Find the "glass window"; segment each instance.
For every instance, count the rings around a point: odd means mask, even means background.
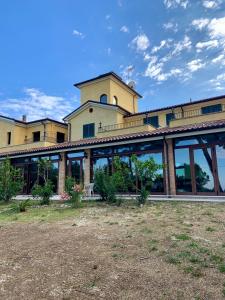
[[[156,150],[162,150],[163,148],[163,140],[156,140],[156,141],[141,143],[136,144],[136,147],[138,151]]]
[[[57,132],[57,143],[63,143],[65,140],[65,134],[60,132]]]
[[[118,154],[129,152],[130,154],[130,152],[134,152],[136,150],[136,146],[135,144],[132,144],[128,145],[124,145],[115,147],[115,153]]]
[[[67,157],[70,158],[83,157],[84,155],[84,151],[81,151],[77,152],[67,153]]]
[[[159,123],[158,116],[154,116],[150,117],[147,117],[143,119],[143,121],[145,125],[148,124],[154,126],[156,128],[160,127],[159,126]]]
[[[176,149],[175,152],[175,164],[176,182],[177,192],[181,192],[184,193],[188,192],[192,192],[191,170],[190,163],[189,148],[185,148],[183,149]]]
[[[157,193],[163,193],[164,191],[164,175],[163,168],[157,171],[157,176],[152,183],[150,183],[146,181],[146,186],[150,192]],[[163,165],[163,157],[162,153],[146,153],[148,154],[144,154],[138,155],[138,159],[142,161],[145,161],[151,158],[153,158],[156,164],[157,163],[159,165]],[[139,189],[140,187],[140,183],[138,183]]]
[[[225,145],[217,145],[216,148],[217,163],[218,169],[219,188],[219,192],[225,193],[225,175],[224,177],[225,171]]]
[[[83,125],[83,138],[90,138],[95,136],[95,124],[93,123],[89,123],[91,124],[87,124]]]
[[[194,145],[199,144],[197,145],[205,144],[209,143],[207,144],[218,142],[225,142],[225,133],[214,133],[212,134],[198,135],[190,137],[183,138],[179,138],[175,139],[175,147],[184,146]]]
[[[106,104],[107,104],[107,95],[106,94],[102,94],[100,97],[100,102]]]
[[[48,176],[49,180],[53,183],[53,189],[54,193],[57,193],[58,185],[58,175],[59,167],[58,162],[53,162],[55,163],[51,163],[51,165]]]
[[[107,173],[111,174],[112,172],[112,158],[110,157],[107,157],[103,158],[97,158],[93,159],[93,170],[94,172],[99,169],[102,169]]]
[[[215,104],[217,105],[213,105],[202,107],[201,109],[201,113],[204,114],[208,114],[212,113],[221,112],[222,110],[222,104]]]
[[[35,131],[37,132],[33,132],[33,142],[37,142],[40,141],[40,131]]]
[[[92,156],[104,155],[108,155],[112,154],[112,148],[110,147],[105,147],[107,148],[103,148],[93,149],[92,152]]]
[[[174,113],[170,113],[166,114],[166,123],[168,127],[170,125],[170,121],[175,119],[175,117]]]
[[[211,151],[211,148],[203,148],[201,149],[195,149],[194,152],[194,162],[195,173],[196,191],[199,192],[214,192],[214,186],[213,167]]]

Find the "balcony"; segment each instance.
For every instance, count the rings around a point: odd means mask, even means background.
[[[107,132],[109,131],[125,129],[130,128],[142,126],[144,125],[143,123],[143,119],[139,119],[134,121],[124,123],[120,123],[104,126],[100,126],[98,129],[98,133],[102,133],[107,131]]]
[[[219,112],[213,112],[206,114],[202,114],[201,108],[198,109],[192,110],[191,110],[175,113],[175,119],[191,118],[192,117],[203,116],[208,115],[221,113]],[[221,112],[225,111],[225,105],[222,105],[222,110]]]
[[[186,125],[204,122],[207,121],[214,121],[218,120],[225,119],[225,105],[223,104],[222,106],[222,110],[218,112],[210,112],[206,114],[202,114],[202,112],[201,108],[193,110],[183,111],[177,112],[174,114],[174,118],[170,123],[170,127],[173,127]]]

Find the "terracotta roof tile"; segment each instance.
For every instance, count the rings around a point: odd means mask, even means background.
[[[34,148],[25,150],[12,151],[8,152],[0,153],[0,157],[26,154],[30,153],[34,153],[50,151],[73,148],[75,149],[79,147],[87,147],[91,145],[103,144],[105,143],[122,141],[142,138],[149,137],[157,137],[167,135],[175,134],[200,130],[223,128],[225,129],[225,120],[220,120],[216,121],[211,121],[188,125],[171,128],[167,127],[157,129],[153,131],[146,131],[138,133],[134,133],[122,135],[112,136],[100,138],[96,138],[84,139],[77,141],[71,142],[67,142],[51,146]]]

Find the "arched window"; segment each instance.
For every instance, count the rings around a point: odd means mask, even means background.
[[[113,105],[118,105],[118,98],[115,96],[113,96]]]
[[[100,97],[100,102],[103,103],[107,104],[107,95],[106,94],[102,94]]]

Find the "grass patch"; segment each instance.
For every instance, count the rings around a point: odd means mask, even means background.
[[[225,273],[225,263],[223,263],[218,266],[218,270],[222,273]]]
[[[75,217],[79,215],[81,210],[80,209],[76,209],[76,210],[69,207],[64,208],[60,208],[60,205],[53,205],[53,204],[46,207],[41,206],[39,207],[28,207],[26,211],[21,213],[18,212],[11,209],[10,208],[11,203],[6,206],[1,206],[0,209],[0,223],[15,222],[44,222],[42,221],[50,222],[62,220],[62,219],[70,217]]]
[[[176,239],[182,241],[186,241],[191,239],[190,236],[189,236],[186,234],[177,234],[175,235],[174,235]]]
[[[216,229],[209,226],[210,227],[206,227],[206,231],[211,232],[212,232],[216,231]]]

